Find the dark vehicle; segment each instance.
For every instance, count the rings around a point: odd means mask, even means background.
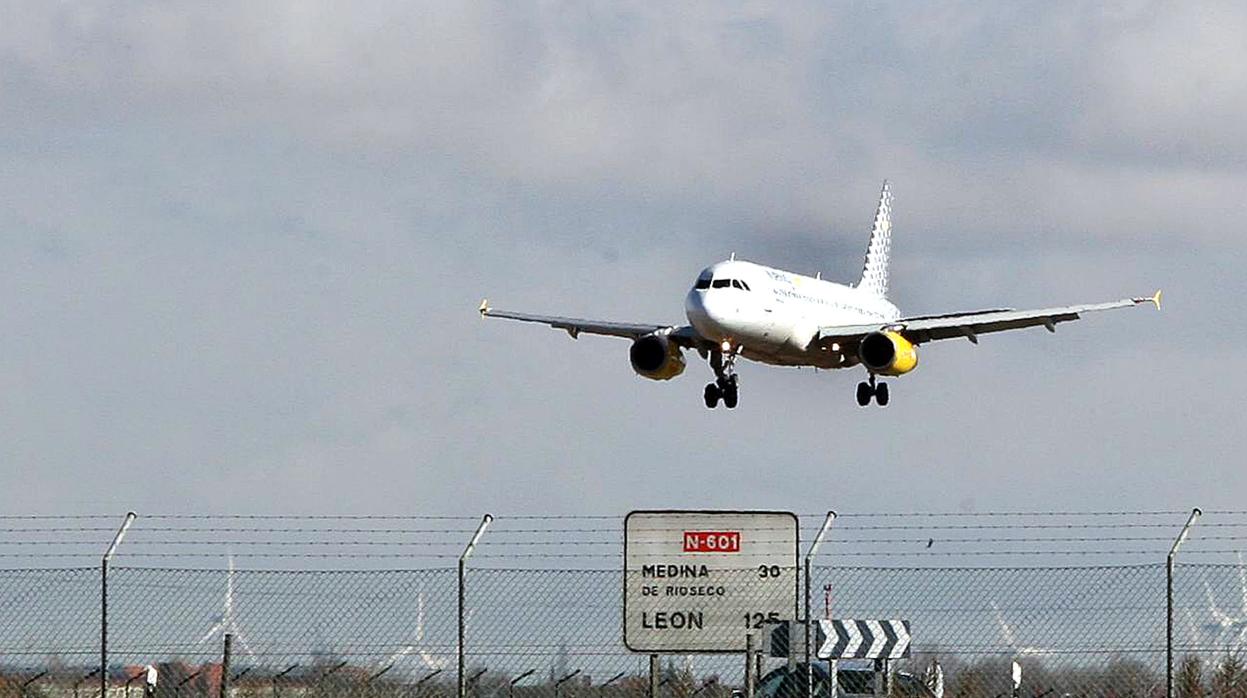
[[[791,670],[786,665],[767,673],[758,684],[755,698],[800,698],[805,695],[806,677],[804,663]],[[861,698],[874,695],[875,672],[863,669],[841,669],[837,670],[838,698]],[[935,698],[933,692],[917,677],[904,672],[896,672],[893,678],[892,698]],[[814,698],[829,698],[828,672],[826,666],[814,665]]]

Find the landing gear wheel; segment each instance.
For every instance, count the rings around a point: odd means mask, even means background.
[[[865,382],[861,382],[857,387],[856,395],[859,406],[866,407],[870,402],[873,396],[874,391],[869,384]]]
[[[875,400],[880,407],[885,407],[888,405],[890,397],[888,385],[885,383],[879,383],[875,389]]]
[[[727,354],[717,351],[711,352],[709,359],[711,367],[715,374],[715,381],[706,386],[704,396],[706,406],[711,409],[715,408],[721,398],[726,409],[734,409],[738,404],[739,396],[737,378],[733,370],[735,361],[741,348],[737,347],[735,351]]]
[[[717,384],[711,383],[706,385],[704,392],[704,401],[707,408],[713,409],[717,406],[718,402],[723,395]],[[734,406],[734,404],[729,406]]]

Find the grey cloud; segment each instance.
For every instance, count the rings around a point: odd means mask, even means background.
[[[1243,444],[1232,423],[1243,381],[1233,369],[1243,336],[1228,299],[1242,297],[1242,125],[1236,120],[1244,77],[1231,69],[1243,23],[1233,7],[900,5],[868,8],[680,6],[297,4],[14,5],[0,31],[0,193],[0,333],[0,457],[11,463],[0,498],[7,510],[117,507],[307,511],[621,510],[650,505],[951,508],[959,501],[1098,507],[1109,495],[1142,506],[1231,503],[1244,482],[1229,464]],[[1168,310],[1096,318],[1066,330],[927,347],[922,370],[896,382],[892,408],[865,413],[851,404],[852,375],[747,367],[742,411],[710,414],[697,404],[704,365],[667,385],[637,379],[626,365],[627,344],[478,319],[473,311],[482,294],[517,309],[678,323],[681,298],[697,269],[730,253],[850,280],[857,273],[881,178],[896,186],[896,299],[913,311],[1094,300],[1170,287]]]
[[[1144,200],[1193,176],[1211,180],[1213,205],[1242,214],[1221,181],[1240,186],[1245,77],[1232,71],[1244,18],[1233,8],[1144,8],[905,5],[833,12],[805,7],[727,11],[712,5],[671,12],[645,7],[362,6],[347,12],[331,5],[292,4],[199,6],[139,4],[108,13],[75,7],[38,13],[10,38],[9,60],[54,113],[77,105],[85,119],[173,118],[215,132],[260,126],[343,151],[448,161],[479,176],[597,200],[607,190],[628,201],[698,201],[779,218],[824,216],[848,202],[831,193],[847,180],[889,177],[927,183],[920,192],[963,213],[956,222],[963,233],[1023,235],[1032,229],[1007,214],[1052,215],[1082,202],[1053,182],[1102,177],[1112,167],[1117,185]],[[1129,220],[1096,234],[1126,237],[1138,228]],[[1158,216],[1177,205],[1163,196],[1157,202]],[[1221,230],[1200,230],[1204,240],[1223,240]]]

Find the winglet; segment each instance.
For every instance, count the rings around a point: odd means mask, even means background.
[[[1162,300],[1162,290],[1158,290],[1152,297],[1142,297],[1132,298],[1131,300],[1137,305],[1149,303],[1153,304],[1157,310],[1161,310]]]
[[[483,299],[478,309],[478,311],[482,317],[486,316],[490,310],[487,299]]]

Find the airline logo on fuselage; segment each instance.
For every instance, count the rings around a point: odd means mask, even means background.
[[[765,272],[772,280],[782,282],[790,285],[794,284],[793,278],[788,274],[775,270],[769,269]]]

